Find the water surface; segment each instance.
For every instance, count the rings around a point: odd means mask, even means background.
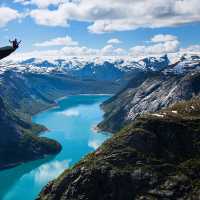
[[[92,129],[97,123],[101,121],[103,114],[99,107],[102,102],[106,100],[109,96],[103,95],[80,95],[78,96],[71,96],[58,102],[58,107],[49,110],[36,115],[33,119],[33,121],[44,125],[50,130],[42,135],[56,140],[62,145],[63,149],[57,156],[50,156],[44,159],[39,160],[27,163],[11,169],[0,171],[0,200],[33,200],[38,194],[45,184],[56,177],[65,169],[81,159],[86,154],[93,151],[105,141],[110,136],[105,133],[97,133]]]

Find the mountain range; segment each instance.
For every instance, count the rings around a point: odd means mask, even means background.
[[[59,199],[64,200],[79,200],[84,199],[91,200],[95,199],[100,200],[133,200],[146,200],[157,199],[162,200],[171,199],[198,200],[200,195],[199,173],[200,167],[200,139],[199,135],[200,131],[200,101],[199,97],[200,89],[200,61],[199,57],[188,57],[184,56],[178,61],[163,68],[156,70],[145,70],[133,77],[124,88],[115,95],[103,103],[102,107],[105,112],[104,121],[97,126],[101,129],[107,130],[115,134],[94,152],[86,156],[78,163],[65,171],[56,179],[48,183],[43,189],[36,200],[55,200]]]
[[[99,129],[107,130],[111,132],[117,131],[125,125],[139,116],[147,112],[155,112],[163,108],[165,108],[173,104],[182,100],[189,100],[194,96],[198,96],[200,93],[200,57],[191,57],[187,58],[182,56],[182,59],[176,63],[167,67],[160,71],[148,71],[143,73],[139,76],[134,76],[124,88],[110,99],[103,103],[102,107],[105,112],[104,119],[105,120],[98,125]]]
[[[45,127],[31,123],[31,119],[32,115],[56,105],[56,99],[68,95],[89,93],[98,94],[104,93],[109,94],[118,93],[102,105],[105,112],[104,121],[97,126],[101,129],[108,130],[114,133],[130,123],[143,114],[147,112],[154,112],[167,107],[181,100],[188,100],[198,95],[200,90],[199,86],[200,80],[199,68],[200,58],[197,56],[190,56],[184,55],[175,63],[171,63],[166,55],[160,58],[148,58],[137,61],[129,61],[121,60],[98,62],[83,62],[80,64],[78,60],[68,61],[63,59],[54,61],[40,60],[34,58],[17,63],[9,62],[1,63],[0,74],[0,87],[1,109],[0,116],[1,120],[0,125],[1,131],[0,144],[2,145],[1,152],[0,168],[4,168],[11,167],[24,162],[40,158],[50,154],[55,154],[61,150],[61,146],[55,141],[37,136],[40,132],[45,130]],[[62,191],[66,188],[61,185]],[[108,156],[112,153],[108,151]],[[6,157],[3,155],[10,155]],[[45,192],[51,191],[49,189]]]

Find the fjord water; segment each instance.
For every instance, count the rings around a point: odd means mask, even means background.
[[[58,107],[49,110],[36,115],[33,119],[34,122],[45,125],[50,130],[42,135],[43,136],[57,140],[63,147],[62,151],[57,156],[50,156],[44,159],[39,160],[27,163],[11,169],[0,171],[0,200],[31,200],[35,199],[40,191],[48,182],[56,177],[65,169],[77,162],[86,154],[95,150],[103,142],[109,137],[109,133],[96,133],[93,128],[97,123],[101,121],[103,113],[100,109],[100,104],[110,96],[104,95],[81,95],[77,96],[71,96],[61,100],[58,103]]]

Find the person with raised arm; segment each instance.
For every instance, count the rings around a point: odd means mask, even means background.
[[[19,48],[19,44],[21,43],[21,39],[19,42],[16,38],[13,40],[9,40],[9,41],[11,45],[9,46],[7,46],[0,48],[0,60],[8,56],[14,52],[15,50]]]

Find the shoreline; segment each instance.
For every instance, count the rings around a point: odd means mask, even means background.
[[[110,97],[114,95],[115,94],[98,93],[100,94],[96,93],[98,94],[93,93],[95,94],[90,93],[92,94],[88,93],[89,94],[80,93],[82,94],[71,94],[60,97],[54,100],[54,104],[48,106],[47,108],[41,109],[42,110],[35,113],[36,114],[31,115],[31,120],[33,123],[32,119],[33,117],[39,114],[55,108],[59,108],[58,103],[61,101],[66,99],[71,96],[93,96],[91,95],[96,96],[110,96]]]
[[[33,121],[33,117],[41,113],[45,112],[49,110],[54,109],[57,107],[59,107],[58,105],[59,101],[66,99],[71,96],[91,96],[89,95],[98,96],[111,96],[111,94],[78,94],[74,95],[68,95],[58,98],[55,100],[54,104],[53,104],[47,108],[43,109],[40,111],[31,116],[31,122],[36,124],[41,125]],[[49,154],[51,155],[47,155],[39,156],[39,157],[35,159],[31,159],[27,161],[21,161],[13,163],[8,164],[1,167],[0,166],[0,171],[2,171],[14,168],[20,165],[28,163],[34,161],[38,160],[43,159],[47,156],[51,156],[55,154]],[[50,131],[46,126],[46,130],[39,131],[36,135],[38,136],[36,137],[40,137],[41,134],[41,137],[43,133]],[[101,132],[100,128],[99,130],[96,124],[93,128],[92,126],[92,130],[97,133]],[[106,135],[106,132],[105,133]]]
[[[32,162],[40,160],[42,160],[48,157],[54,156],[57,154],[46,154],[42,155],[37,157],[39,158],[32,159],[25,161],[21,161],[13,163],[7,164],[3,166],[0,167],[0,172],[7,170],[12,169],[19,166]]]

